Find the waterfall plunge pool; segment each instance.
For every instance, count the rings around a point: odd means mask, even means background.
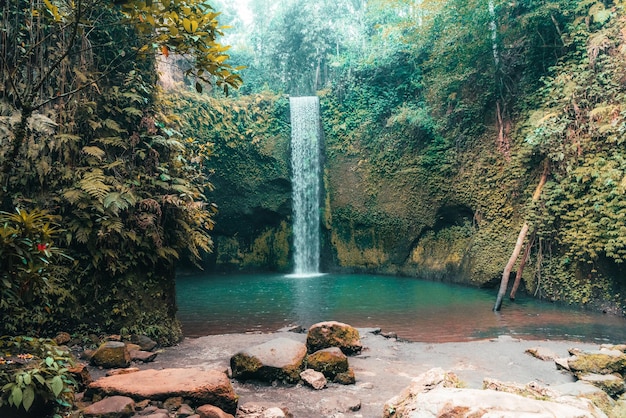
[[[287,275],[268,274],[211,276],[201,274],[177,277],[178,316],[182,324],[184,334],[189,337],[219,334],[275,331],[283,327],[296,324],[307,327],[319,321],[334,320],[347,323],[356,327],[380,327],[383,332],[392,332],[407,340],[425,342],[442,342],[465,341],[509,335],[527,339],[555,339],[604,343],[626,343],[626,318],[585,311],[521,296],[513,303],[506,299],[501,312],[495,313],[491,310],[496,296],[496,291],[402,277],[367,275],[348,275],[328,274],[311,277],[295,277]]]

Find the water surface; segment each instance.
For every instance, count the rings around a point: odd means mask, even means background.
[[[435,342],[463,341],[509,335],[530,339],[564,339],[584,341],[620,343],[626,342],[626,320],[619,317],[575,309],[522,296],[514,304],[505,299],[501,313],[495,313],[491,310],[495,301],[495,290],[486,290],[409,278],[368,275],[338,275],[330,274],[314,277],[296,277],[272,274],[218,276],[198,275],[179,277],[177,281],[178,316],[182,323],[185,335],[192,337],[207,335],[256,331],[274,331],[285,326],[296,324],[307,327],[319,321],[334,320],[350,324],[356,327],[380,327],[383,332],[396,332],[398,336],[412,341]]]

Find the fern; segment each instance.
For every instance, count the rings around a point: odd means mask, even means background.
[[[112,187],[104,183],[105,177],[102,170],[98,169],[93,169],[92,171],[85,173],[82,179],[80,180],[79,185],[81,189],[89,194],[93,198],[101,202],[109,192]]]
[[[100,148],[96,146],[84,146],[82,150],[84,153],[88,155],[97,158],[100,162],[106,156],[106,152]]]

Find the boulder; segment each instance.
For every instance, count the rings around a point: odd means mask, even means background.
[[[333,379],[339,374],[347,372],[349,367],[348,364],[348,357],[337,347],[331,347],[325,349],[319,350],[307,356],[307,367],[316,371],[323,373],[326,378]]]
[[[308,385],[317,390],[322,390],[325,386],[326,388],[327,380],[324,375],[320,372],[316,371],[312,369],[307,369],[300,373],[301,379]]]
[[[144,335],[132,335],[131,338],[131,342],[140,346],[141,350],[147,351],[151,351],[155,349],[158,345],[155,341]]]
[[[283,380],[287,382],[294,383],[300,381],[300,373],[303,369],[303,365],[307,350],[305,345],[297,341],[286,338],[277,338],[264,343],[239,352],[230,358],[230,363],[233,377],[240,380],[246,380],[251,379],[271,382],[277,380]]]
[[[134,351],[130,351],[130,356],[132,361],[140,361],[145,363],[154,361],[155,357],[156,359],[157,354],[158,353],[154,352],[139,350],[132,350]]]
[[[333,321],[316,323],[310,327],[307,336],[306,344],[309,352],[312,353],[319,350],[331,347],[339,347],[341,351],[348,355],[359,354],[362,349],[359,332],[353,327],[344,323]]]
[[[581,408],[564,403],[533,399],[510,393],[489,390],[452,388],[438,387],[429,391],[421,393],[411,399],[403,399],[403,410],[395,409],[393,405],[385,405],[385,417],[405,418],[414,417],[424,418],[451,417],[480,417],[484,416],[503,417],[529,417],[590,418],[606,418],[605,414],[593,405],[591,401],[587,401],[585,408]]]
[[[618,376],[611,374],[604,375],[602,374],[588,373],[590,374],[583,374],[578,376],[579,380],[590,383],[606,392],[610,397],[616,397],[621,394],[625,392],[625,384],[624,379]]]
[[[460,383],[454,375],[437,368],[430,370],[414,379],[411,385],[404,389],[402,393],[386,402],[383,414],[383,418],[419,418],[487,416],[502,417],[517,417],[526,416],[530,417],[589,418],[606,418],[605,414],[588,399],[571,396],[564,396],[556,390],[542,387],[535,383],[524,385],[503,383],[490,379],[486,379],[486,385],[493,384],[498,390],[482,389],[463,389],[458,387]],[[522,396],[511,392],[528,393],[531,397]],[[544,400],[555,395],[554,400]]]
[[[173,368],[169,369],[157,370],[148,369],[129,374],[115,375],[102,378],[90,384],[86,392],[88,397],[94,394],[115,395],[123,395],[138,399],[148,399],[161,401],[174,397],[181,397],[187,401],[193,406],[208,404],[214,405],[229,413],[235,414],[237,405],[237,397],[227,375],[223,372],[215,370],[206,370]]]
[[[421,394],[438,387],[446,388],[449,387],[457,387],[461,384],[455,374],[445,372],[442,368],[433,368],[413,379],[411,384],[407,387],[398,395],[385,402],[383,416],[384,418],[399,417],[409,417],[408,413],[412,410],[415,399]]]
[[[208,405],[203,405],[197,408],[196,411],[200,418],[234,418],[233,415],[225,412],[221,409],[213,405],[206,404]]]
[[[83,409],[82,414],[85,418],[117,418],[130,417],[134,412],[135,403],[131,398],[124,396],[111,396],[94,403]]]
[[[334,383],[342,384],[344,385],[348,385],[355,384],[356,380],[355,376],[354,371],[351,367],[345,372],[337,374],[333,380]]]
[[[571,371],[577,375],[592,373],[602,374],[621,373],[626,372],[626,354],[618,350],[587,352],[579,352],[568,360],[568,364]]]
[[[100,345],[91,358],[91,363],[96,366],[100,366],[106,368],[124,368],[129,366],[131,360],[129,351],[124,343],[115,341],[107,341]]]

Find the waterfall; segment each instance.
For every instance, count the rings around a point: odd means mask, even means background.
[[[319,273],[320,241],[320,144],[321,131],[319,112],[319,97],[290,97],[291,125],[291,143],[293,222],[294,275],[314,275]]]

